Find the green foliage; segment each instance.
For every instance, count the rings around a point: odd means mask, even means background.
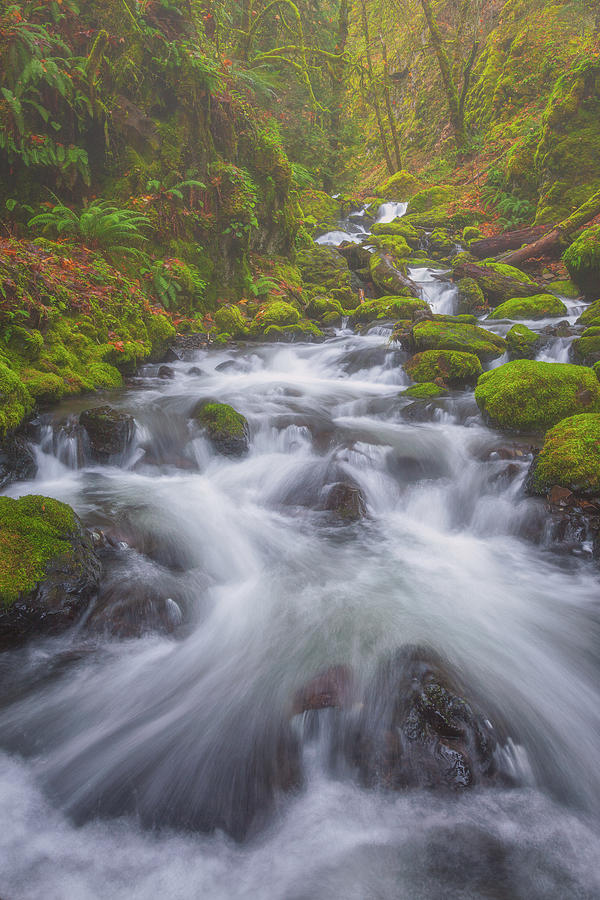
[[[33,217],[28,223],[30,228],[41,228],[43,232],[82,241],[91,248],[100,248],[110,251],[113,255],[139,257],[139,245],[148,240],[147,235],[143,232],[151,229],[151,223],[147,216],[129,209],[124,209],[114,205],[111,201],[95,200],[80,212],[74,210],[60,202],[47,212]]]

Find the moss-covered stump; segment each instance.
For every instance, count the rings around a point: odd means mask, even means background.
[[[563,260],[572,279],[587,296],[597,296],[600,291],[600,225],[596,225],[585,230],[571,245],[564,253]]]
[[[0,496],[0,646],[17,643],[32,635],[56,633],[70,626],[83,612],[87,602],[98,586],[101,573],[101,564],[95,553],[92,540],[71,508],[56,500],[40,496],[27,496],[18,500]]]
[[[364,302],[352,312],[350,319],[352,324],[362,324],[384,318],[395,320],[411,320],[417,310],[429,310],[428,304],[422,299],[411,297],[403,297],[385,296],[381,298]]]
[[[508,319],[536,320],[551,317],[559,317],[567,314],[567,308],[561,300],[552,294],[544,293],[528,297],[517,297],[509,299],[494,309],[489,318],[493,320]]]
[[[236,457],[241,456],[248,452],[249,446],[249,430],[247,420],[230,405],[221,403],[201,403],[194,410],[193,417],[204,430],[214,449],[222,455]]]
[[[506,351],[507,347],[504,339],[476,325],[449,321],[423,321],[413,326],[412,337],[415,351],[436,350],[454,350],[476,355],[482,362],[489,361],[499,357]]]
[[[534,461],[528,481],[530,492],[543,495],[556,485],[567,488],[577,494],[592,495],[600,495],[600,414],[585,413],[563,419],[547,432],[542,449]]]
[[[450,386],[459,387],[475,384],[482,373],[482,367],[479,358],[474,354],[455,351],[441,350],[429,350],[417,354],[407,361],[404,367],[406,371],[414,381],[427,383],[439,380]]]
[[[587,328],[578,339],[573,342],[572,347],[572,351],[573,357],[576,362],[591,366],[600,360],[600,323]]]
[[[458,295],[457,312],[460,314],[476,314],[485,310],[486,306],[486,302],[482,290],[474,279],[470,278],[461,278],[458,283]]]
[[[408,388],[401,396],[409,397],[413,399],[422,400],[434,399],[438,397],[446,395],[448,392],[446,388],[433,382],[422,382],[414,385]]]
[[[510,356],[515,359],[532,359],[536,354],[540,345],[540,338],[538,334],[530,329],[525,324],[516,324],[511,327],[506,336],[506,340],[508,347]]]
[[[485,420],[493,426],[510,431],[525,432],[543,432],[564,418],[581,413],[600,413],[600,383],[592,369],[582,366],[525,360],[515,360],[483,374],[480,378],[475,391],[475,398]]]
[[[135,421],[131,415],[114,409],[107,405],[91,408],[82,412],[79,417],[79,424],[83,428],[85,435],[84,445],[88,455],[92,460],[104,463],[117,462],[122,459],[130,447],[135,431]]]
[[[408,200],[420,190],[421,185],[417,178],[409,172],[405,170],[401,170],[393,175],[380,185],[374,191],[374,195],[390,202],[403,202]]]

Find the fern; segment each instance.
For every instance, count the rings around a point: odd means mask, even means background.
[[[34,217],[28,222],[29,227],[40,227],[44,233],[53,233],[60,237],[69,237],[82,241],[91,247],[106,250],[115,255],[140,258],[139,245],[149,240],[143,231],[151,229],[150,219],[143,214],[127,209],[120,208],[107,201],[96,200],[80,212],[74,210],[60,202],[47,212]]]

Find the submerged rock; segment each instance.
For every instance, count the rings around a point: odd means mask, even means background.
[[[0,497],[0,522],[2,539],[0,543],[0,646],[19,642],[34,634],[56,633],[72,625],[86,608],[87,602],[98,587],[101,573],[101,563],[95,551],[92,539],[70,507],[53,499],[32,495],[17,500],[6,497]]]
[[[102,406],[86,410],[79,415],[79,423],[85,432],[87,447],[91,458],[99,462],[108,462],[123,457],[130,447],[135,431],[135,421],[131,415],[114,409],[109,406]]]
[[[205,431],[211,443],[216,451],[227,456],[241,456],[248,452],[249,446],[249,432],[247,420],[230,405],[221,403],[200,403],[194,411],[193,416],[198,423]]]
[[[357,521],[366,515],[367,509],[366,503],[361,490],[354,482],[347,481],[336,483],[328,487],[320,508],[333,513],[341,520],[347,522]]]

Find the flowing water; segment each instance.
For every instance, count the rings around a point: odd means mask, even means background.
[[[1,655],[3,697],[0,706],[0,896],[5,900],[144,900],[148,897],[281,900],[428,898],[592,898],[600,896],[598,739],[600,727],[598,574],[587,553],[559,555],[544,541],[543,508],[522,494],[528,455],[507,464],[501,449],[515,444],[483,426],[470,391],[417,406],[402,394],[409,383],[401,365],[406,356],[388,341],[391,329],[381,325],[360,336],[343,330],[322,344],[271,344],[202,351],[174,365],[175,378],[161,381],[151,367],[110,403],[135,415],[135,446],[119,467],[86,464],[68,418],[90,404],[89,398],[56,409],[37,450],[39,469],[35,482],[12,486],[13,496],[36,492],[70,502],[89,526],[114,532],[120,550],[110,564],[103,598],[149,594],[180,629],[175,636],[157,634],[118,641],[93,628],[96,607],[74,632]],[[349,773],[329,766],[332,711],[321,712],[321,728],[306,729],[306,717],[294,716],[291,725],[302,744],[304,783],[300,791],[277,794],[275,805],[243,843],[199,830],[205,808],[228,811],[252,790],[296,690],[332,664],[347,664],[364,683],[384,654],[407,644],[427,645],[448,659],[497,729],[503,762],[513,775],[513,787],[479,787],[455,796],[418,789],[397,793],[363,789]],[[251,452],[241,460],[216,456],[189,418],[195,404],[211,397],[230,403],[249,419]],[[321,507],[329,485],[344,480],[361,488],[367,517],[342,525]],[[437,312],[452,309],[454,290],[423,271],[414,273]]]

